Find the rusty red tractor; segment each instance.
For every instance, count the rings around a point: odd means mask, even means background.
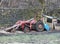
[[[22,21],[20,20],[16,22],[16,24],[9,28],[8,29],[7,31],[12,31],[17,30],[21,30],[26,33],[26,32],[30,32],[30,31],[34,30],[39,32],[44,30],[44,25],[42,21],[41,20],[37,21],[33,18],[31,19],[26,21]]]

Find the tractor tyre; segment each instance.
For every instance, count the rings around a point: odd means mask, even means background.
[[[26,26],[25,26],[23,31],[25,32],[23,33],[27,33],[30,32],[30,28]]]
[[[38,32],[42,32],[44,29],[44,24],[42,22],[38,21],[36,24],[36,29]]]

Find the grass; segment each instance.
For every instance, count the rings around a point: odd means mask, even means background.
[[[0,42],[1,44],[8,43],[12,43],[16,42],[21,43],[34,43],[38,44],[36,43],[41,44],[60,44],[60,33],[56,33],[52,34],[42,34],[44,35],[40,34],[36,35],[32,35],[22,34],[24,35],[20,34],[9,36],[0,36]]]

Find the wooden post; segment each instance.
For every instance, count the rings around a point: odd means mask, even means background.
[[[57,19],[55,18],[53,18],[52,21],[52,29],[54,30],[57,23]]]

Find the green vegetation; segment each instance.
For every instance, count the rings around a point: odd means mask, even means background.
[[[23,19],[27,20],[31,18],[33,18],[36,13],[36,12],[40,12],[40,9],[35,9],[37,8],[33,9],[18,9],[20,10],[16,9],[8,10],[4,9],[2,13],[1,11],[2,14],[0,14],[0,25],[5,26],[11,25],[15,24],[16,21],[21,20],[25,20]],[[9,25],[6,25],[7,24]]]
[[[59,36],[60,33],[57,33],[53,34],[43,34],[33,35],[21,34],[14,35],[10,36],[1,36],[0,39],[0,43],[4,44],[5,43],[12,43],[16,42],[21,43],[33,43],[38,44],[36,43],[40,44],[38,43],[42,44],[40,43],[45,44],[43,43],[50,44],[60,44],[60,34]]]
[[[18,20],[27,20],[33,17],[36,15],[36,16],[39,16],[36,19],[39,19],[40,17],[42,17],[42,14],[50,15],[50,16],[54,16],[54,17],[60,17],[60,15],[59,15],[60,13],[57,12],[60,11],[59,9],[57,10],[57,6],[55,6],[56,4],[52,2],[49,2],[48,4],[45,3],[46,2],[45,0],[38,0],[39,3],[40,3],[40,5],[38,4],[39,6],[41,6],[41,8],[39,8],[38,6],[34,6],[34,4],[33,4],[34,1],[32,2],[31,3],[29,2],[30,5],[28,5],[29,8],[26,9],[4,9],[4,8],[3,9],[0,9],[0,28],[2,26],[4,27],[4,26],[9,26],[9,25],[12,25],[15,24],[16,21],[18,21]],[[32,3],[32,5],[31,4]],[[17,2],[16,2],[17,3]],[[37,2],[36,2],[37,3]],[[30,6],[31,6],[31,7]],[[50,8],[51,7],[51,8]]]

